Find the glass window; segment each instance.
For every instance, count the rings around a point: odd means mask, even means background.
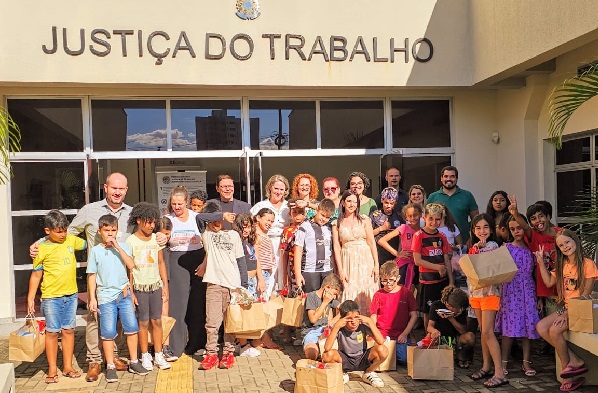
[[[85,203],[84,167],[82,162],[13,162],[14,177],[11,181],[11,198],[12,210],[16,211],[21,210],[80,209]]]
[[[587,162],[591,160],[590,147],[590,137],[583,138],[565,141],[563,142],[561,150],[556,150],[556,164],[559,165],[583,162]]]
[[[92,105],[92,118],[93,150],[98,151],[164,151],[167,147],[166,104],[164,100],[143,100],[139,101],[129,100],[93,100]]]
[[[207,101],[171,101],[172,150],[242,150],[242,127],[240,101],[221,101],[215,100]]]
[[[317,147],[316,136],[316,119],[315,102],[289,101],[250,101],[249,106],[251,149],[272,150],[309,149]]]
[[[580,192],[589,190],[591,186],[591,169],[583,169],[585,170],[562,172],[557,172],[557,213],[559,217],[571,216],[575,215],[575,202],[578,197]]]
[[[393,147],[398,148],[451,147],[450,128],[450,106],[448,100],[420,100],[418,101],[392,101],[392,123]]]
[[[55,152],[59,151],[66,152],[83,151],[83,129],[81,99],[8,99],[8,111],[19,126],[22,135],[21,144],[23,152]]]
[[[371,149],[376,148],[384,148],[384,116],[383,101],[323,101],[320,103],[321,113],[321,129],[322,139],[321,144],[322,148],[367,148]]]
[[[422,185],[428,195],[437,190],[441,187],[440,178],[441,169],[446,166],[451,165],[451,156],[427,156],[425,157],[403,157],[401,171],[402,179],[401,183],[406,192],[411,186],[417,184]]]

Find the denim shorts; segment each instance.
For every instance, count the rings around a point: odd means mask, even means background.
[[[412,344],[410,338],[408,338],[406,343],[396,343],[396,362],[401,365],[406,365],[407,363],[407,347]]]
[[[78,293],[73,294],[60,297],[42,299],[41,304],[41,309],[44,315],[46,322],[46,331],[53,333],[58,333],[63,329],[76,329],[76,313],[78,301]]]
[[[125,335],[133,334],[137,333],[139,329],[134,306],[130,294],[125,298],[121,292],[116,300],[98,306],[99,312],[100,335],[102,339],[108,340],[112,340],[117,337],[117,331],[116,327],[118,318],[120,318]]]
[[[248,277],[248,286],[247,290],[254,298],[256,300],[258,299],[258,295],[257,284],[258,286],[257,273],[256,276],[252,277]],[[271,272],[268,270],[262,270],[262,275],[263,273],[264,281],[267,288],[268,286],[269,280],[271,277]]]
[[[304,337],[302,341],[303,346],[307,345],[308,344],[315,344],[317,345],[320,338],[326,326],[320,326],[322,327],[315,328],[307,332]]]

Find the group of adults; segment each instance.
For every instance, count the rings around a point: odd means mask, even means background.
[[[205,255],[201,241],[202,221],[222,220],[225,231],[231,229],[237,213],[255,213],[266,206],[275,213],[275,219],[267,235],[272,239],[274,249],[278,250],[281,233],[291,220],[288,198],[291,194],[291,206],[305,207],[307,219],[314,215],[319,195],[318,181],[311,174],[298,174],[291,183],[282,175],[273,175],[265,185],[266,199],[257,203],[252,207],[247,203],[234,198],[235,188],[234,179],[228,175],[217,176],[216,189],[220,197],[210,200],[220,204],[222,211],[214,213],[196,213],[189,208],[189,195],[184,186],[175,187],[171,192],[167,208],[169,217],[173,225],[168,245],[169,253],[170,306],[169,313],[177,321],[170,335],[170,348],[176,357],[183,353],[192,354],[204,347],[206,341],[205,322],[205,285],[195,272]],[[69,227],[69,233],[77,235],[84,232],[90,248],[101,242],[98,232],[98,220],[102,215],[111,214],[118,218],[119,228],[117,240],[124,242],[130,233],[127,224],[132,207],[124,203],[128,188],[127,178],[121,173],[112,173],[107,177],[104,187],[105,199],[87,204],[77,214]],[[354,172],[349,175],[344,188],[336,177],[326,177],[321,183],[323,197],[334,201],[336,211],[330,222],[337,219],[340,214],[350,224],[354,221],[346,218],[352,216],[358,218],[382,207],[379,199],[371,199],[363,193],[372,185],[367,176],[360,172]],[[427,197],[427,202],[437,201],[446,204],[455,217],[462,234],[467,237],[468,219],[479,213],[472,194],[458,187],[458,170],[453,167],[445,167],[441,175],[442,188]],[[88,371],[85,379],[90,382],[97,380],[101,371],[102,357],[97,316],[90,312],[87,317],[86,336]],[[395,211],[399,213],[404,205],[410,203],[426,204],[426,193],[423,187],[414,184],[407,192],[400,189],[401,174],[397,168],[389,168],[385,175],[388,186],[397,189]],[[347,284],[361,285],[354,277],[364,278],[350,273],[351,267],[346,265],[340,275]],[[118,370],[127,370],[127,364],[115,354],[115,364]],[[356,233],[342,235],[337,228],[335,237],[344,242]],[[368,240],[368,247],[374,255],[375,246]],[[159,236],[157,241],[166,244],[166,236]],[[335,256],[342,259],[348,254],[344,253]],[[32,254],[36,247],[32,244]]]

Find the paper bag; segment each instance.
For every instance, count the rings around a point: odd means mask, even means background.
[[[507,248],[501,247],[495,250],[478,254],[464,255],[459,259],[459,264],[463,272],[467,277],[473,289],[479,289],[491,285],[501,284],[512,280],[518,270]]]
[[[225,321],[225,333],[242,333],[253,332],[261,330],[265,330],[268,321],[268,317],[264,311],[264,303],[254,303],[247,307],[238,305],[228,305]]]
[[[280,325],[283,311],[283,304],[284,302],[282,297],[273,295],[268,302],[263,304],[263,310],[266,315],[266,324],[265,329],[267,330],[279,325]]]
[[[242,333],[234,333],[235,338],[246,339],[258,339],[262,338],[262,337],[266,331],[267,330],[258,330],[258,331]]]
[[[324,369],[314,368],[320,362],[306,359],[299,359],[296,365],[296,380],[294,392],[297,393],[344,393],[344,388],[342,366],[340,363],[326,363]]]
[[[407,347],[407,367],[408,375],[413,379],[444,380],[454,380],[454,370],[453,349],[444,345],[428,349],[411,346]]]
[[[594,299],[573,298],[568,301],[568,318],[569,330],[574,331],[594,334],[598,333],[598,300]]]
[[[16,361],[33,362],[45,351],[45,334],[40,332],[36,319],[27,317],[25,325],[15,331],[10,333],[9,340],[9,360]]]
[[[170,334],[171,331],[176,321],[174,318],[167,316],[162,316],[161,320],[162,324],[162,343],[164,343]],[[148,327],[148,344],[153,344],[152,337],[152,327],[151,320]]]
[[[284,305],[281,319],[281,323],[288,326],[299,327],[302,325],[304,315],[305,307],[305,298],[301,297],[289,298],[288,297],[284,299]]]
[[[396,340],[388,340],[384,342],[384,346],[388,349],[388,356],[386,359],[375,371],[396,371],[396,344],[397,344]]]

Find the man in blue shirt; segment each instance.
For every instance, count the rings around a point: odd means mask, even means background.
[[[455,218],[463,240],[465,243],[469,238],[470,234],[469,227],[469,219],[474,217],[479,213],[478,206],[472,193],[457,186],[458,176],[458,171],[456,167],[452,166],[445,166],[441,172],[441,179],[442,187],[428,196],[427,203],[437,202],[442,203],[447,206],[450,211]]]

